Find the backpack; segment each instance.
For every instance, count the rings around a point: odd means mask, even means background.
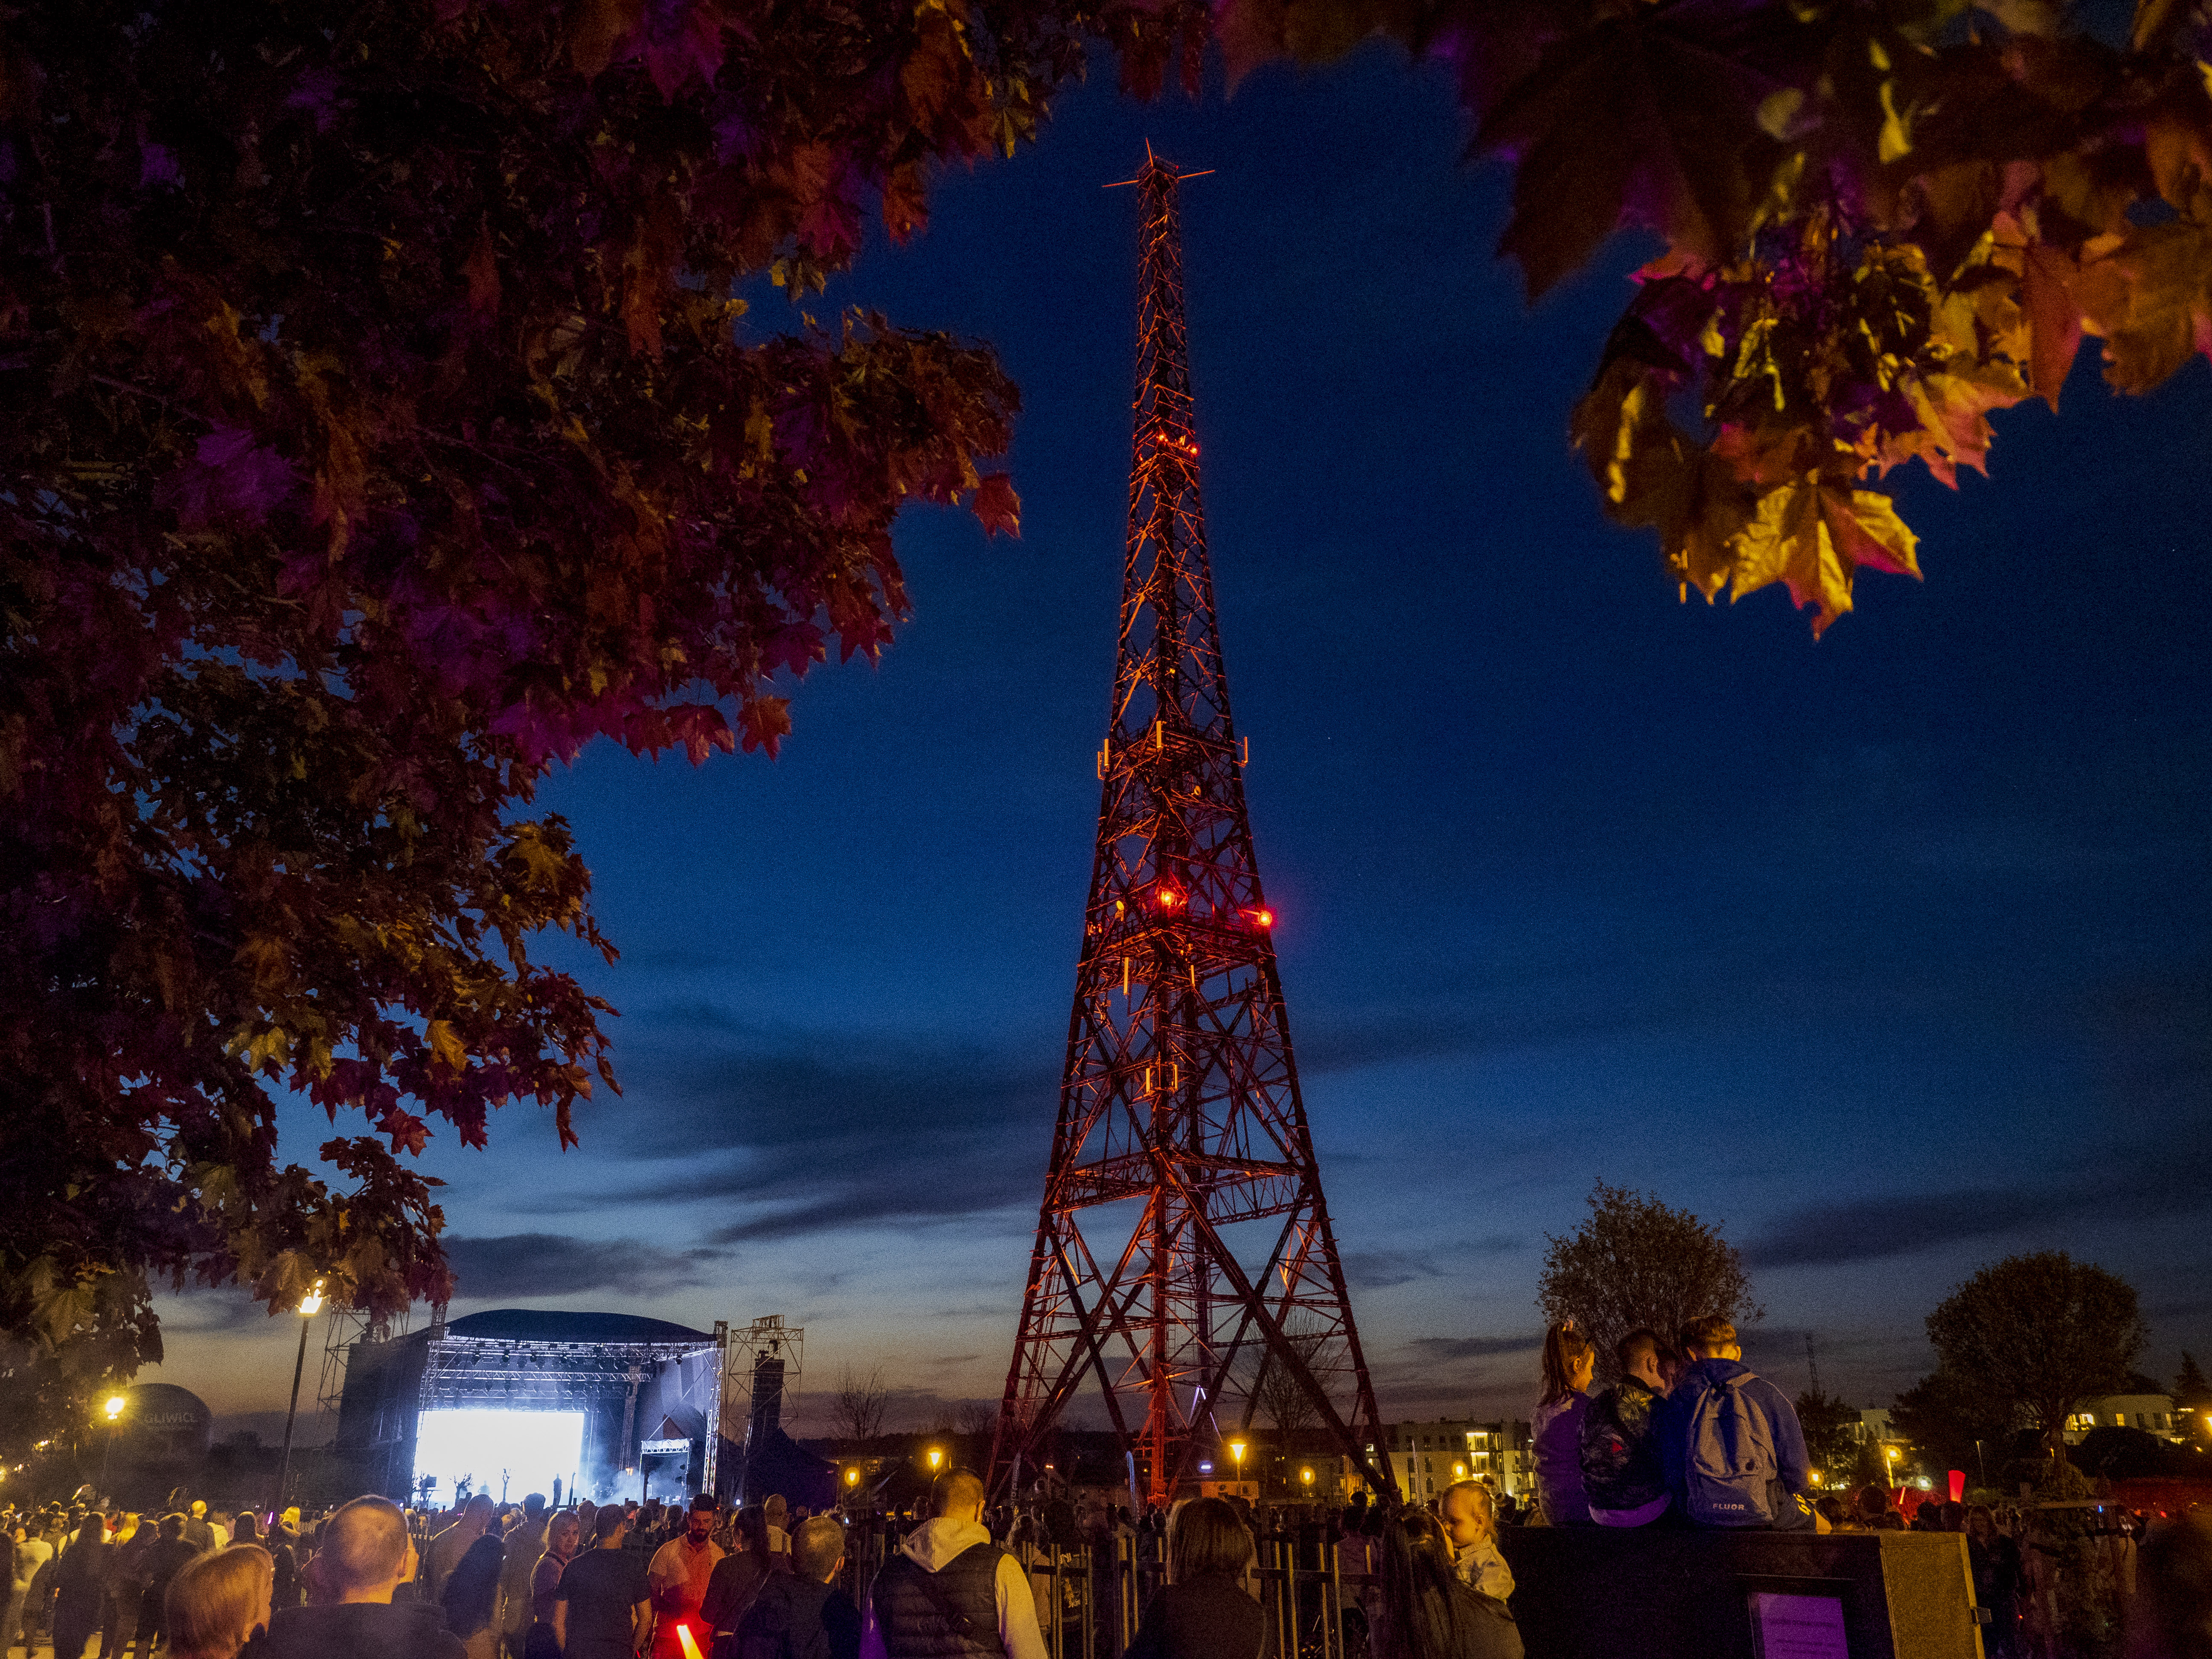
[[[1691,1520],[1699,1525],[1729,1527],[1767,1527],[1774,1522],[1769,1492],[1779,1472],[1771,1429],[1763,1412],[1742,1397],[1742,1387],[1754,1377],[1747,1372],[1725,1381],[1709,1382],[1696,1401],[1687,1428],[1685,1462],[1686,1511]]]

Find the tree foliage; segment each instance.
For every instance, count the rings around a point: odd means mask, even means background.
[[[1859,1443],[1856,1431],[1862,1414],[1838,1397],[1808,1389],[1797,1396],[1795,1405],[1811,1462],[1833,1484],[1848,1478],[1858,1457]]]
[[[2037,1431],[2048,1451],[2063,1457],[2064,1419],[2087,1401],[2119,1391],[2148,1338],[2133,1286],[2095,1265],[2075,1263],[2064,1252],[2042,1252],[2011,1257],[1983,1270],[1959,1286],[1926,1319],[1926,1328],[1941,1369],[1957,1386]]]
[[[1616,523],[1657,530],[1666,565],[1684,592],[1735,598],[1780,581],[1820,631],[1850,608],[1859,568],[1919,574],[1917,538],[1874,482],[1914,460],[1954,488],[1959,467],[1985,470],[1993,411],[2040,396],[2054,408],[2084,335],[2102,339],[2106,380],[2122,392],[2147,392],[2212,345],[2212,9],[2198,0],[2139,0],[2126,38],[2099,39],[2056,0],[1899,0],[1881,6],[1797,0],[1221,0],[1220,27],[1235,75],[1279,54],[1325,62],[1378,33],[1451,65],[1477,130],[1469,151],[1502,158],[1514,168],[1513,213],[1501,245],[1539,296],[1627,228],[1655,232],[1666,241],[1608,340],[1571,429]]]
[[[830,650],[873,659],[908,609],[889,526],[906,501],[964,502],[988,530],[1017,530],[1015,493],[977,462],[1006,448],[1018,398],[988,350],[872,315],[754,324],[740,289],[805,297],[854,255],[870,212],[898,240],[923,224],[932,169],[1016,147],[1103,33],[1144,91],[1192,24],[1178,8],[958,0],[827,8],[791,0],[581,0],[567,7],[432,0],[90,1],[0,16],[0,1323],[9,1378],[118,1376],[160,1354],[149,1276],[244,1282],[276,1311],[322,1277],[337,1301],[384,1312],[449,1291],[433,1187],[412,1163],[439,1123],[479,1147],[493,1107],[523,1099],[552,1109],[566,1144],[574,1101],[613,1082],[595,998],[529,955],[547,927],[612,954],[591,917],[587,871],[559,817],[526,811],[540,779],[599,737],[646,755],[775,750],[790,726],[785,691]],[[329,1180],[277,1156],[276,1102],[292,1091],[330,1114]]]
[[[2022,1418],[2014,1402],[2008,1397],[1991,1395],[1948,1371],[1938,1370],[1896,1398],[1891,1414],[1894,1430],[1930,1469],[1966,1469],[1979,1482],[1985,1469],[1992,1480],[2002,1482],[2005,1469],[2017,1454]]]
[[[2181,1353],[2181,1364],[2171,1393],[2177,1407],[2185,1411],[2212,1407],[2212,1382],[2209,1382],[2198,1363],[2188,1351]]]
[[[1650,1326],[1671,1344],[1686,1322],[1716,1313],[1740,1322],[1762,1318],[1739,1251],[1722,1237],[1720,1224],[1707,1224],[1655,1198],[1600,1182],[1588,1196],[1589,1216],[1576,1231],[1564,1237],[1547,1235],[1549,1246],[1539,1281],[1538,1303],[1548,1324],[1571,1318],[1597,1346],[1600,1366],[1610,1372],[1615,1343],[1638,1326]]]

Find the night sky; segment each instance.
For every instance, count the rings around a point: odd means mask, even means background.
[[[1443,81],[1376,49],[1326,75],[1261,74],[1231,99],[1133,105],[1103,74],[1061,102],[1039,149],[939,183],[929,232],[905,251],[875,244],[812,309],[857,303],[994,343],[1025,396],[1014,465],[1024,536],[987,544],[964,514],[915,509],[897,532],[917,613],[881,664],[821,669],[799,690],[784,757],[649,764],[600,745],[541,797],[575,823],[620,966],[546,945],[611,1001],[623,1097],[581,1110],[582,1151],[558,1153],[550,1115],[508,1108],[483,1154],[434,1141],[462,1288],[453,1311],[515,1304],[640,1311],[700,1325],[777,1312],[807,1331],[803,1428],[845,1364],[884,1367],[900,1427],[1002,1389],[1048,1147],[1094,832],[1127,502],[1137,204],[1125,190],[1149,139],[1185,167],[1186,285],[1211,550],[1253,823],[1322,1172],[1384,1415],[1526,1415],[1535,1393],[1535,1281],[1547,1234],[1571,1230],[1600,1176],[1724,1223],[1766,1308],[1749,1357],[1794,1392],[1814,1333],[1825,1385],[1879,1405],[1930,1367],[1921,1321],[1954,1284],[2008,1253],[2058,1247],[2130,1278],[2154,1326],[2145,1367],[2169,1379],[2184,1346],[2211,1360],[2212,812],[2207,810],[2212,376],[2201,359],[2149,400],[2111,397],[2086,352],[2056,419],[2039,403],[1998,416],[1992,480],[1902,482],[1928,581],[1863,577],[1856,610],[1816,644],[1778,587],[1732,608],[1679,604],[1649,538],[1612,530],[1563,432],[1643,248],[1629,246],[1532,310],[1492,250],[1506,217],[1503,170],[1458,165],[1466,126]],[[232,1426],[280,1427],[295,1328],[222,1291],[168,1302],[169,1380],[198,1390]],[[295,1159],[329,1131],[306,1110],[285,1120]],[[765,289],[753,319],[782,326],[787,301]]]

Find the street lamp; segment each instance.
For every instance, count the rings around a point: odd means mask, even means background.
[[[1310,1488],[1315,1480],[1315,1474],[1311,1468],[1308,1467],[1301,1468],[1301,1480],[1304,1486]]]
[[[944,1454],[940,1448],[933,1447],[927,1449],[927,1456],[929,1465],[933,1474],[939,1470],[943,1462]]]
[[[1230,1449],[1235,1464],[1240,1497],[1242,1494],[1242,1467],[1247,1449],[1247,1443],[1240,1438],[1230,1442]]]
[[[296,1309],[301,1321],[300,1337],[278,1476],[270,1506],[272,1512],[282,1512],[284,1486],[289,1477],[289,1465],[308,1332],[313,1318],[320,1312],[323,1304],[325,1280],[319,1277]]]
[[[108,1397],[104,1403],[103,1409],[110,1431],[106,1446],[103,1455],[102,1498],[107,1498],[113,1445],[119,1420],[128,1403],[125,1396],[118,1393]]]

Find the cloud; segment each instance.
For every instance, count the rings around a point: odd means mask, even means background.
[[[1361,1289],[1385,1289],[1418,1279],[1441,1276],[1441,1269],[1427,1253],[1405,1250],[1345,1252],[1341,1259],[1347,1286]]]
[[[1544,1338],[1540,1334],[1498,1338],[1425,1338],[1411,1340],[1402,1346],[1422,1360],[1430,1363],[1516,1355],[1540,1350]]]
[[[617,1156],[632,1161],[683,1158],[682,1173],[595,1191],[592,1204],[666,1199],[709,1200],[740,1212],[708,1236],[714,1245],[763,1242],[887,1224],[1024,1227],[1002,1212],[1026,1212],[1042,1189],[1057,1098],[1057,1073],[1048,1057],[844,1033],[781,1033],[738,1028],[733,1021],[687,1020],[686,1030],[712,1034],[714,1048],[644,1067],[634,1093],[644,1107],[618,1126]]]
[[[670,1250],[635,1239],[595,1240],[565,1235],[532,1232],[487,1237],[447,1237],[443,1243],[457,1279],[456,1296],[473,1300],[518,1299],[608,1290],[647,1299],[710,1281],[725,1255],[714,1249]]]

